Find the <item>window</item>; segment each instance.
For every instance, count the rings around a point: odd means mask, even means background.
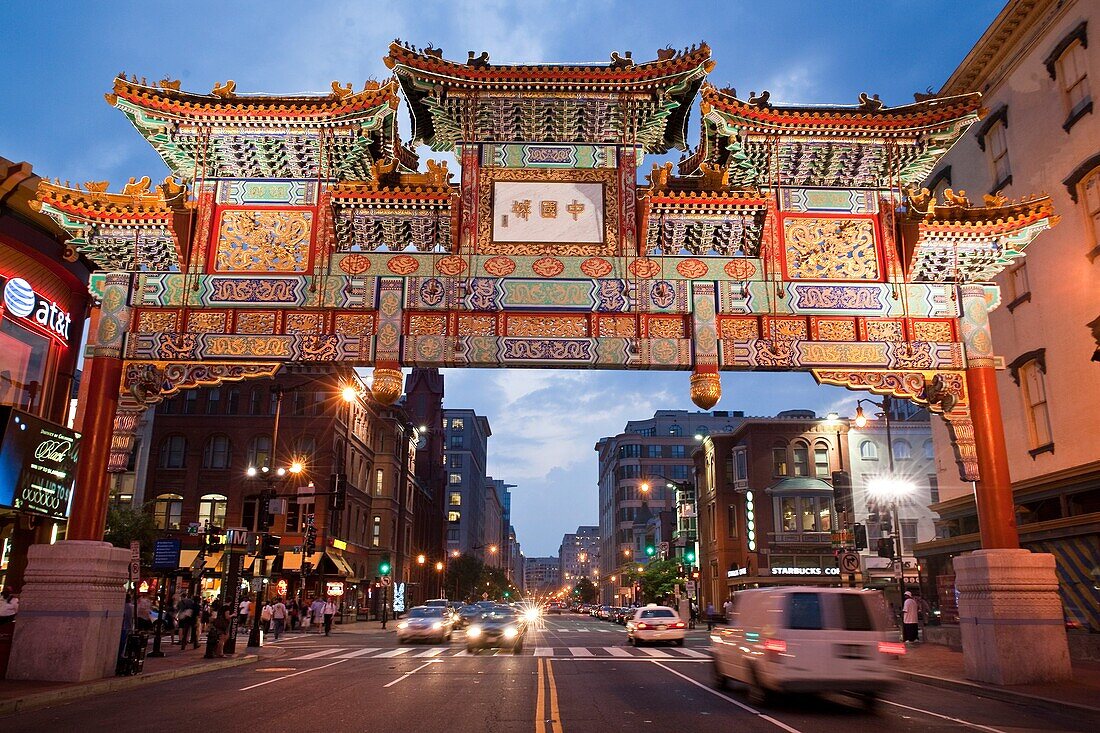
[[[462,434],[456,435],[451,435],[449,441],[449,447],[452,449],[462,449],[464,446],[464,440]]]
[[[1006,272],[1006,277],[1008,308],[1010,312],[1023,303],[1031,301],[1031,295],[1028,278],[1026,263],[1022,263]]]
[[[224,469],[229,468],[230,454],[230,443],[228,437],[221,435],[215,435],[208,439],[204,448],[203,467],[209,469]]]
[[[822,477],[830,475],[830,470],[829,449],[825,446],[819,445],[815,447],[814,455],[815,476]]]
[[[813,532],[818,531],[817,521],[817,517],[814,500],[810,498],[803,498],[800,503],[801,505],[801,518],[800,527],[802,532]]]
[[[453,418],[450,422],[450,426],[452,430],[460,431],[464,429],[464,420],[461,418]]]
[[[182,496],[178,494],[161,494],[156,497],[154,508],[154,518],[157,528],[161,530],[180,530],[182,511]]]
[[[932,440],[926,440],[923,444],[923,456],[925,460],[931,460],[935,459],[934,444]]]
[[[192,389],[184,392],[184,414],[191,415],[197,413],[198,397],[197,391]]]
[[[794,532],[798,531],[798,521],[797,498],[793,497],[784,497],[780,499],[780,511],[781,527],[784,532]]]
[[[739,449],[734,453],[736,477],[739,480],[747,480],[747,452],[743,449]]]
[[[715,541],[717,537],[716,524],[715,504],[712,502],[707,505],[707,522],[709,527],[709,531],[708,533],[711,541]]]
[[[1052,438],[1045,389],[1045,370],[1036,358],[1019,367],[1021,390],[1028,422],[1032,449],[1048,446],[1052,443]]]
[[[309,458],[313,456],[316,452],[316,441],[314,435],[304,435],[298,437],[294,443],[294,453],[296,457]]]
[[[383,496],[384,490],[384,471],[381,467],[376,470],[375,483],[375,495]]]
[[[462,483],[462,475],[458,473],[450,473],[449,476],[449,483],[452,485],[457,485]]]
[[[235,415],[239,412],[240,393],[240,389],[235,387],[229,389],[227,392],[227,397],[225,409],[225,414]]]
[[[791,593],[788,598],[787,628],[794,630],[819,630],[823,628],[822,620],[821,595],[817,593]]]
[[[995,121],[985,136],[994,178],[994,191],[998,190],[1010,182],[1011,174],[1007,140],[1007,130],[1004,118]]]
[[[248,530],[255,531],[257,522],[258,510],[258,500],[254,499],[247,499],[243,502],[242,509],[242,520],[241,525]]]
[[[833,528],[832,513],[832,504],[828,498],[822,497],[817,498],[818,530],[822,532],[831,532]]]
[[[893,441],[893,455],[896,460],[912,460],[912,450],[911,446],[907,441],[900,439]]]
[[[463,456],[459,455],[453,455],[452,458],[451,467],[458,469],[462,468],[464,463]]]
[[[261,468],[265,466],[271,467],[272,463],[271,446],[271,436],[267,435],[260,435],[252,438],[249,444],[248,455],[248,466],[257,468]]]
[[[1098,167],[1080,183],[1080,195],[1088,221],[1093,253],[1100,249],[1100,167]]]
[[[670,447],[670,458],[686,458],[686,447],[682,445],[675,445]]]
[[[676,480],[684,480],[690,478],[690,473],[691,467],[687,465],[673,465],[666,468],[668,472],[668,478]]]
[[[618,452],[619,458],[641,458],[642,446],[639,444],[631,444],[629,445],[621,445]]]
[[[669,435],[674,436],[678,436],[676,437],[682,436],[682,428],[678,425],[672,425],[669,429]]]
[[[662,454],[662,446],[658,445],[653,445],[651,444],[646,446],[646,457],[651,458],[661,458]]]
[[[249,398],[249,415],[257,415],[261,414],[263,403],[263,391],[259,387],[251,390]]]
[[[860,458],[863,460],[878,460],[878,455],[876,443],[866,440],[861,442],[859,447],[860,453]]]
[[[1061,55],[1057,63],[1058,74],[1063,96],[1068,122],[1071,126],[1073,117],[1080,114],[1085,106],[1091,101],[1089,86],[1087,76],[1087,62],[1085,49],[1080,40],[1073,42]]]
[[[459,506],[462,504],[460,492],[450,492],[450,497],[449,502],[451,506]]]
[[[793,476],[808,476],[808,447],[804,444],[796,444],[793,450]]]
[[[177,469],[184,468],[187,445],[186,437],[179,435],[174,435],[166,437],[161,444],[159,456],[159,464],[160,468],[169,469]]]
[[[201,526],[205,526],[208,522],[210,527],[214,527],[221,528],[225,526],[225,521],[227,502],[227,496],[219,494],[205,494],[200,499],[199,505],[198,522]]]
[[[207,390],[206,413],[208,415],[220,413],[221,397],[221,392],[220,388],[214,387]]]
[[[901,519],[899,523],[901,531],[903,552],[907,551],[911,555],[914,547],[917,542],[918,519]]]
[[[785,447],[774,447],[772,450],[773,472],[773,476],[787,476],[787,452]]]
[[[929,489],[930,502],[935,503],[940,501],[938,483],[938,478],[936,474],[928,474],[927,478]]]
[[[380,546],[381,542],[381,517],[377,515],[373,515],[371,540],[372,546]]]
[[[448,511],[448,522],[453,522],[451,523],[459,522],[461,518],[461,513],[458,511]]]
[[[869,612],[863,594],[843,593],[835,596],[840,601],[843,629],[850,631],[875,631],[875,624],[873,618]]]
[[[731,504],[727,509],[728,537],[737,537],[738,533],[737,510],[736,506]]]

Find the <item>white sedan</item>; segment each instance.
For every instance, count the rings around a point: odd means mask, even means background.
[[[410,609],[408,616],[397,625],[397,638],[399,643],[416,640],[430,640],[439,643],[450,640],[452,634],[453,624],[452,617],[448,608],[440,607],[419,606]]]
[[[651,604],[641,608],[638,608],[626,624],[628,642],[636,646],[646,642],[668,641],[683,647],[686,633],[686,623],[681,620],[675,610],[669,607]]]

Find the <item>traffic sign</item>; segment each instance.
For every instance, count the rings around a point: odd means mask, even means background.
[[[386,586],[390,586],[392,581],[392,577],[388,575],[384,575],[381,579],[382,585]]]
[[[696,595],[696,583],[693,581],[687,581],[685,584],[685,594],[690,598],[694,598]]]
[[[840,560],[839,565],[841,570],[846,573],[855,573],[860,571],[861,566],[859,553],[846,551],[840,555]]]
[[[140,561],[131,561],[129,568],[129,572],[130,578],[136,582],[140,577]]]
[[[141,550],[139,541],[132,541],[130,545],[131,553],[131,562],[140,562],[140,552]]]

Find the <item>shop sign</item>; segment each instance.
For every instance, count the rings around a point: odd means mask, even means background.
[[[0,439],[0,505],[64,520],[69,515],[81,434],[10,407],[0,407],[0,424],[4,426]]]
[[[157,539],[154,544],[153,568],[161,570],[173,570],[178,569],[180,560],[180,539]]]
[[[288,584],[286,580],[280,579],[276,584],[277,591],[279,596],[286,596],[288,588]]]
[[[828,567],[824,568],[816,567],[801,568],[793,567],[772,567],[769,572],[773,575],[796,576],[840,576],[840,569],[836,567]]]
[[[0,277],[0,281],[4,281],[3,288],[4,312],[35,323],[42,329],[57,337],[64,343],[68,344],[71,321],[71,315],[58,304],[36,292],[26,280],[18,277],[6,278]]]
[[[727,578],[730,578],[742,576],[746,576],[748,571],[747,567],[737,569],[728,571],[727,572]]]
[[[344,584],[341,582],[326,582],[326,594],[329,596],[342,596],[344,593]]]

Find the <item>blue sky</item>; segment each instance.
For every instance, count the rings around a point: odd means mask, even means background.
[[[164,165],[123,117],[102,100],[119,71],[156,79],[179,78],[183,89],[206,93],[217,83],[234,78],[240,93],[328,92],[332,79],[356,84],[389,75],[381,60],[393,38],[442,47],[447,58],[464,59],[467,50],[488,50],[493,63],[606,61],[611,51],[632,50],[636,61],[652,59],[660,47],[682,48],[705,39],[717,64],[710,81],[745,93],[767,89],[776,103],[854,103],[860,92],[878,93],[889,106],[910,102],[912,92],[938,88],[1001,9],[1003,0],[952,2],[777,2],[532,1],[294,2],[69,2],[42,0],[0,6],[0,24],[5,36],[5,73],[0,76],[0,155],[31,162],[40,175],[77,181],[110,180],[115,191],[131,176],[165,177]],[[621,431],[626,420],[646,418],[656,409],[691,409],[687,373],[451,370],[447,372],[447,407],[470,407],[489,417],[492,426],[490,474],[515,484],[512,515],[527,555],[555,554],[563,533],[597,521],[595,441]],[[721,408],[762,416],[793,407],[852,414],[856,394],[817,386],[809,375],[724,373]]]

